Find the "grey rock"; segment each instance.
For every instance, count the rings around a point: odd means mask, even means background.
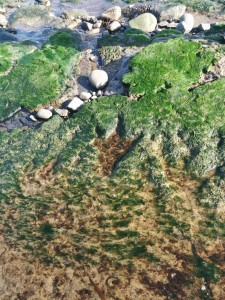
[[[187,23],[182,25],[185,27],[185,33],[189,33],[193,28],[194,24],[194,19],[193,15],[189,13],[185,13],[180,19],[180,22],[183,22]]]
[[[94,16],[83,16],[82,19],[82,21],[84,21],[94,24],[98,22],[98,19]]]
[[[63,109],[55,108],[54,111],[55,113],[62,117],[67,118],[69,113],[67,109]]]
[[[84,100],[89,100],[92,96],[92,94],[88,92],[84,92],[86,91],[82,92],[81,91],[80,96],[79,94],[80,99],[86,101]]]
[[[185,5],[179,4],[177,5],[171,6],[161,7],[158,12],[159,14],[159,21],[166,21],[179,20],[181,16],[185,13],[186,7]]]
[[[3,14],[0,14],[0,26],[4,28],[4,26],[5,28],[8,22],[6,18]]]
[[[93,24],[85,21],[84,22],[83,21],[81,25],[83,30],[87,31],[91,31],[93,27]]]

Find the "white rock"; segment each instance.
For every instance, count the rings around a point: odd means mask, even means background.
[[[0,14],[5,14],[6,12],[6,8],[4,7],[0,7]]]
[[[151,32],[155,30],[157,24],[157,20],[155,16],[153,14],[149,13],[144,13],[129,21],[129,24],[131,28],[139,29],[145,32]]]
[[[97,99],[97,96],[92,96],[91,99],[93,100]]]
[[[120,29],[121,27],[121,26],[120,22],[116,21],[113,21],[113,22],[109,24],[108,29],[109,31],[114,32]]]
[[[98,61],[98,57],[94,55],[92,55],[91,54],[90,59],[92,62],[97,62]]]
[[[37,117],[41,119],[47,120],[52,117],[52,112],[50,110],[46,109],[40,109],[37,113]]]
[[[102,96],[102,91],[100,90],[97,91],[97,96],[100,97],[98,96]]]
[[[108,75],[105,71],[101,70],[93,70],[89,76],[89,80],[92,85],[97,89],[100,89],[106,86],[108,82]]]
[[[33,122],[37,122],[37,119],[33,116],[35,115],[30,115],[29,117]]]
[[[79,96],[80,98],[81,99],[85,101],[85,100],[89,100],[92,96],[92,94],[88,92],[81,92]]]
[[[80,98],[76,97],[72,99],[68,105],[67,108],[73,111],[75,111],[82,107],[84,104],[84,103]]]
[[[0,26],[2,27],[6,27],[6,26],[8,22],[6,18],[3,14],[0,14]]]
[[[189,13],[185,13],[182,17],[181,15],[180,22],[184,22],[188,25],[186,25],[186,29],[185,33],[191,32],[190,31],[193,29],[194,25],[194,19],[193,15]]]
[[[118,20],[121,16],[121,7],[117,6],[113,6],[115,7],[112,7],[107,10],[102,14],[102,18],[112,20]]]
[[[200,30],[205,31],[210,30],[211,26],[210,23],[201,23],[198,27]]]
[[[188,33],[192,30],[190,30],[190,26],[184,21],[180,22],[177,26],[176,29],[182,32],[183,33]]]

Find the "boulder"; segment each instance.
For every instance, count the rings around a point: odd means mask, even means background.
[[[46,109],[40,109],[37,113],[37,117],[40,119],[47,120],[52,117],[52,112],[50,110]]]
[[[153,14],[149,13],[144,13],[129,21],[129,24],[131,28],[139,29],[145,32],[151,32],[155,30],[157,24],[157,20],[155,16]]]
[[[113,6],[115,7],[112,7],[107,10],[102,14],[102,18],[104,19],[113,20],[111,21],[118,20],[121,16],[121,7],[117,6]]]
[[[89,80],[91,84],[91,85],[97,89],[99,89],[103,88],[107,85],[108,81],[108,74],[103,70],[93,70],[89,76]]]
[[[120,22],[116,21],[113,21],[113,22],[109,24],[108,29],[110,32],[114,32],[120,29],[121,27],[121,26]]]
[[[194,19],[193,15],[189,13],[185,13],[180,19],[180,22],[184,22],[186,23],[185,26],[186,30],[185,33],[187,33],[191,31],[193,29],[194,25]]]
[[[6,26],[8,22],[6,18],[3,14],[0,14],[0,27],[6,27]]]
[[[178,4],[178,5],[163,7],[159,9],[158,13],[159,17],[159,21],[168,21],[179,20],[182,15],[184,15],[186,8],[186,6],[181,4]]]
[[[185,33],[189,33],[190,32],[190,28],[188,24],[184,21],[183,21],[179,23],[176,28],[178,30],[185,34]]]
[[[74,98],[70,101],[70,102],[67,107],[69,110],[75,111],[82,107],[84,104],[84,103],[80,98],[76,97]]]

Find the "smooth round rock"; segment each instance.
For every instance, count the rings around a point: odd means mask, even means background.
[[[37,117],[44,120],[47,120],[52,117],[52,112],[50,110],[46,109],[40,109],[37,113]]]
[[[103,70],[93,70],[89,76],[89,80],[91,84],[91,85],[97,89],[99,89],[103,88],[107,85],[108,81],[108,74]]]
[[[157,24],[157,20],[155,16],[153,14],[149,13],[144,13],[129,21],[129,24],[131,28],[139,29],[145,32],[151,32],[155,30]]]
[[[117,20],[121,17],[121,7],[117,6],[113,6],[115,7],[112,7],[107,10],[102,14],[102,18],[112,20],[112,21]]]

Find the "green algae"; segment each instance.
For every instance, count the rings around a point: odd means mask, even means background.
[[[71,70],[74,66],[78,52],[75,46],[71,47],[71,42],[74,41],[74,36],[71,36],[71,41],[68,33],[65,46],[57,45],[58,41],[56,33],[56,38],[52,37],[51,42],[44,45],[43,49],[34,51],[30,54],[26,54],[19,58],[15,66],[9,74],[0,77],[0,105],[1,109],[0,116],[0,120],[2,120],[22,106],[30,109],[34,109],[41,105],[46,105],[61,95],[66,78],[71,74]],[[65,43],[63,39],[62,44]],[[27,48],[30,49],[31,45]]]
[[[194,253],[189,261],[181,256],[186,252],[189,253],[190,241],[196,242],[204,248],[213,241],[221,241],[224,236],[224,228],[223,219],[217,209],[223,203],[224,195],[224,116],[224,77],[194,88],[193,86],[214,61],[215,53],[202,48],[201,44],[177,39],[166,43],[152,44],[132,59],[130,73],[125,75],[124,80],[129,86],[129,96],[114,95],[109,97],[102,97],[86,105],[65,122],[56,115],[37,130],[0,132],[1,149],[0,150],[1,172],[4,176],[1,180],[1,207],[0,212],[4,235],[9,242],[16,243],[18,248],[29,250],[32,256],[54,264],[56,259],[63,262],[65,258],[71,261],[81,261],[85,264],[99,263],[104,255],[109,260],[127,264],[137,261],[144,261],[148,266],[156,262],[163,271],[165,256],[160,254],[165,242],[167,246],[166,255],[180,255],[179,259],[184,265],[191,278],[203,278],[209,282],[216,283],[221,277],[220,264],[212,261],[211,256],[203,259],[200,254]],[[119,135],[118,144],[122,141],[134,141],[109,174],[103,176],[101,172],[100,150],[94,142],[98,139],[104,141],[110,140],[112,133]],[[51,49],[45,55],[51,58],[52,46],[46,46],[42,51]],[[56,237],[62,241],[63,249],[57,249]],[[45,249],[49,246],[56,250],[53,255]],[[106,154],[116,149],[112,142],[112,149],[105,149]],[[8,219],[8,210],[12,211],[13,218]],[[207,173],[216,169],[216,176]],[[172,262],[166,261],[167,266],[174,267]],[[193,226],[196,216],[202,216]]]

